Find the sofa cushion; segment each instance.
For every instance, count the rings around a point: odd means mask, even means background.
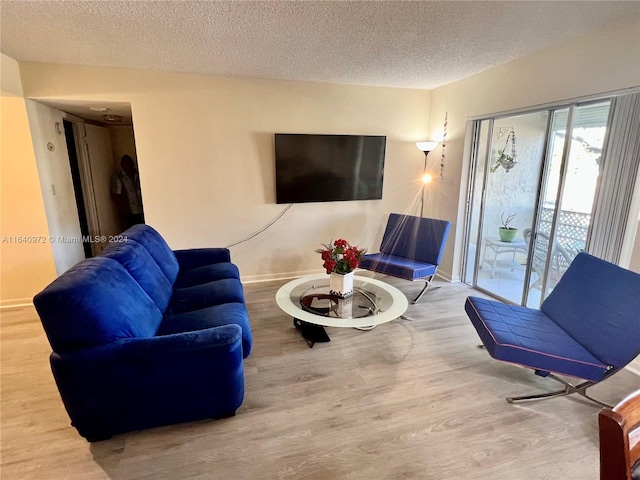
[[[166,310],[172,294],[172,286],[169,281],[160,268],[147,249],[136,241],[129,239],[128,241],[120,243],[112,243],[99,255],[114,259],[119,262],[139,284],[142,288],[156,304],[163,313]]]
[[[179,270],[179,266],[176,257],[174,253],[160,234],[154,229],[148,225],[140,224],[134,226],[123,232],[121,236],[129,240],[133,240],[144,246],[149,252],[169,281],[173,285],[177,277]]]
[[[229,262],[224,262],[187,269],[181,269],[175,282],[174,286],[178,288],[182,288],[194,286],[210,282],[227,278],[231,278],[240,279],[240,275],[237,266]]]
[[[230,252],[229,249],[220,247],[209,247],[205,248],[197,248],[178,250],[173,250],[181,270],[182,269],[187,269],[196,268],[201,266],[219,263],[231,262]]]
[[[238,279],[223,279],[191,287],[174,289],[172,297],[169,304],[168,313],[182,313],[201,309],[225,303],[235,302],[244,304],[244,297],[242,285]]]
[[[602,362],[570,336],[551,319],[541,311],[476,297],[468,297],[464,307],[488,352],[492,357],[504,361],[520,364],[541,370],[562,373],[594,381],[601,381],[609,372],[608,365]]]
[[[153,301],[120,263],[110,258],[98,256],[81,262],[64,273],[33,298],[37,310],[50,343],[54,351],[62,352],[104,345],[124,338],[145,337],[154,336],[162,320],[162,313]]]
[[[246,358],[250,354],[252,346],[252,335],[249,320],[245,306],[239,303],[225,303],[194,311],[177,314],[166,314],[158,330],[157,335],[167,335],[184,332],[201,330],[213,327],[231,324],[235,324],[240,326],[242,330],[243,358]]]

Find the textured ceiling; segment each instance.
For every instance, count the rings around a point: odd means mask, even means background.
[[[23,1],[1,0],[0,5],[0,51],[17,60],[100,66],[126,67],[365,85],[374,85],[431,89],[564,42],[615,22],[638,18],[640,30],[640,2],[636,1],[510,1],[334,1],[118,1],[114,0],[72,1]]]

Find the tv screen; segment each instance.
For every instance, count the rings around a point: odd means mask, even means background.
[[[361,200],[382,199],[382,193],[386,136],[348,135],[280,134],[275,134],[276,182],[276,203],[292,203]]]

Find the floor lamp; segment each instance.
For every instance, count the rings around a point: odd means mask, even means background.
[[[421,178],[422,182],[421,201],[420,217],[423,217],[424,203],[424,196],[425,188],[426,184],[432,182],[432,177],[427,171],[427,161],[428,155],[431,151],[435,149],[439,142],[431,141],[420,141],[416,143],[417,148],[425,154],[423,174]]]

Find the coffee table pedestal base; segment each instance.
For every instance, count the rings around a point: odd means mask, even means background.
[[[329,342],[330,338],[326,332],[325,328],[323,326],[310,323],[294,318],[293,323],[296,329],[300,330],[300,332],[303,337],[307,342],[310,348],[314,348],[315,343],[320,343]]]

